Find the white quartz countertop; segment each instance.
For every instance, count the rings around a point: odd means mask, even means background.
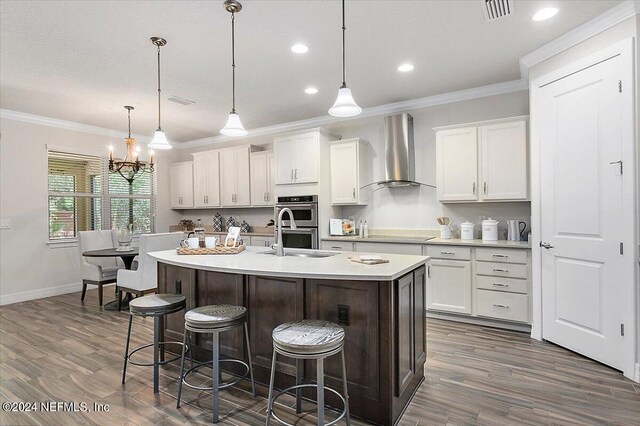
[[[496,241],[486,241],[479,239],[470,240],[452,239],[442,239],[438,237],[421,237],[391,236],[377,236],[365,238],[354,236],[333,236],[331,237],[324,237],[320,239],[323,241],[333,241],[371,243],[384,243],[409,244],[432,245],[449,245],[479,247],[497,247],[506,248],[531,249],[530,242],[500,240]]]
[[[248,247],[242,253],[235,255],[178,255],[175,250],[158,251],[149,253],[150,256],[161,262],[177,266],[211,271],[249,275],[258,275],[278,277],[307,278],[341,280],[388,281],[396,279],[426,263],[430,257],[413,255],[389,254],[381,254],[382,259],[388,259],[389,263],[370,265],[359,264],[350,261],[348,257],[358,257],[362,253],[342,252],[332,257],[315,258],[288,256],[280,257],[270,254],[271,250],[260,247]]]

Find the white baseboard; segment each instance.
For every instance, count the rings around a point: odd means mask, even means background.
[[[442,319],[447,320],[467,323],[476,325],[493,327],[523,332],[530,333],[532,327],[528,324],[518,323],[493,319],[487,319],[465,315],[458,315],[454,313],[449,313],[434,311],[426,311],[426,318]]]
[[[24,291],[5,295],[0,295],[0,306],[31,300],[44,298],[59,295],[80,291],[81,291],[82,287],[81,282],[67,284],[65,285],[40,289]]]

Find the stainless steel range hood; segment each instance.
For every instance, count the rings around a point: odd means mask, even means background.
[[[400,187],[426,185],[415,181],[415,161],[414,142],[413,117],[407,113],[404,113],[395,115],[384,117],[385,147],[385,161],[386,179],[375,183],[384,187]]]

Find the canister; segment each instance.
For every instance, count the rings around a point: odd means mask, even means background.
[[[490,218],[482,221],[482,240],[489,241],[498,241],[498,221]]]
[[[461,238],[463,240],[473,240],[474,238],[474,229],[475,225],[473,223],[469,222],[464,222],[460,224]]]

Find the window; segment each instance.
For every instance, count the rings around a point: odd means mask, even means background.
[[[153,232],[153,219],[155,211],[155,201],[152,175],[145,173],[136,177],[131,183],[121,175],[108,172],[106,158],[54,151],[48,151],[49,240],[60,240],[77,238],[77,231],[107,229],[132,223],[134,232],[141,233]]]

